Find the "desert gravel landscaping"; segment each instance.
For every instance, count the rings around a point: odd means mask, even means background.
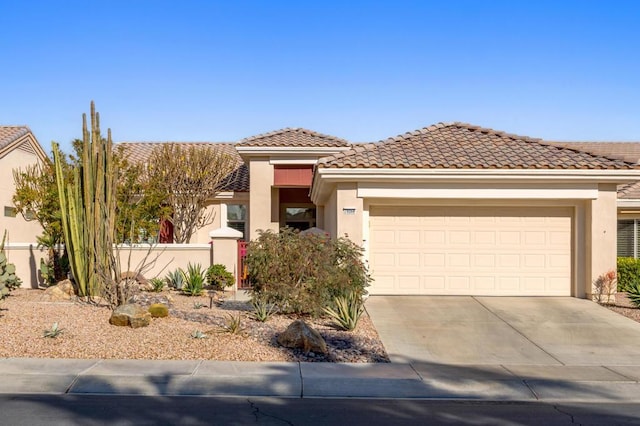
[[[281,347],[274,340],[297,316],[275,315],[264,324],[251,319],[251,307],[245,302],[227,301],[220,306],[209,307],[209,296],[189,297],[176,292],[142,293],[138,303],[145,305],[170,297],[170,316],[166,318],[154,318],[148,327],[134,329],[109,325],[110,310],[104,306],[97,306],[78,301],[52,302],[45,300],[43,290],[20,288],[0,303],[0,326],[3,330],[0,357],[37,357],[93,359],[159,359],[192,360],[347,362],[389,362],[384,348],[368,316],[364,314],[354,332],[337,331],[327,319],[314,320],[305,318],[326,340],[330,352],[327,356],[308,354]],[[230,316],[241,316],[244,329],[240,334],[229,334],[221,331]],[[43,332],[57,322],[64,332],[56,338],[43,338]],[[195,339],[190,336],[197,329],[207,334],[207,338]],[[198,303],[205,306],[196,309]]]

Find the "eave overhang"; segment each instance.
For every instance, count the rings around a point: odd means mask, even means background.
[[[25,142],[28,142],[33,149],[37,157],[43,162],[47,162],[51,161],[35,137],[31,132],[29,132],[14,141],[9,144],[0,151],[0,158],[2,158],[9,153],[21,145]]]
[[[640,169],[489,169],[385,169],[363,168],[359,169],[347,168],[316,168],[311,189],[311,200],[317,204],[322,204],[331,192],[333,185],[343,182],[365,183],[370,187],[374,183],[428,184],[456,183],[479,187],[498,183],[551,185],[556,184],[579,183],[599,183],[622,184],[640,180]]]
[[[313,158],[319,158],[327,156],[351,149],[351,147],[275,147],[253,146],[236,146],[236,150],[243,159],[259,156],[260,157],[275,157],[282,160],[297,157],[304,159]]]

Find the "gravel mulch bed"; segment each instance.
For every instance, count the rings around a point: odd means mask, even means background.
[[[615,297],[616,300],[614,304],[600,304],[604,307],[626,317],[634,320],[640,323],[640,308],[636,307],[629,300],[625,293],[617,293]]]
[[[304,319],[326,339],[329,355],[309,354],[281,347],[276,343],[276,338],[297,316],[275,315],[265,323],[251,319],[252,308],[245,302],[227,301],[209,308],[209,296],[190,297],[174,292],[142,293],[138,301],[142,306],[169,299],[170,315],[166,318],[154,318],[148,327],[135,329],[110,325],[108,321],[112,312],[105,306],[87,304],[81,301],[49,302],[44,299],[42,290],[18,289],[0,303],[0,326],[3,330],[0,357],[34,357],[100,359],[150,359],[264,361],[345,362],[370,363],[390,361],[369,317],[364,313],[355,332],[343,332],[332,327],[328,319]],[[239,335],[220,331],[230,317],[242,317],[243,330]],[[50,328],[55,321],[64,332],[55,339],[43,338],[43,331]],[[206,339],[195,339],[190,336],[196,329],[208,334]],[[204,305],[196,309],[197,304]]]

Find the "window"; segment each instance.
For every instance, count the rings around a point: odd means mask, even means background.
[[[617,257],[631,257],[638,258],[640,253],[639,248],[639,237],[638,232],[640,229],[639,225],[640,219],[627,219],[623,220],[618,220],[617,225]]]
[[[10,206],[4,206],[4,216],[7,217],[16,217],[17,215],[17,211],[14,207]]]
[[[284,206],[284,225],[302,231],[314,227],[316,224],[316,207],[288,207]]]
[[[240,231],[243,235],[242,239],[246,241],[246,205],[240,204],[228,204],[227,207],[227,226],[233,229]]]

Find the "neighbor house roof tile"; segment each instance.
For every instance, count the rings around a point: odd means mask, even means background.
[[[640,163],[640,142],[565,142],[556,141],[552,142],[545,142],[552,145],[575,149],[610,158],[618,159],[633,163]],[[618,198],[623,199],[640,199],[640,182],[633,182],[618,186]]]
[[[411,168],[456,169],[478,168],[483,169],[632,169],[638,166],[621,160],[605,158],[575,149],[552,145],[538,139],[510,134],[465,123],[456,122],[452,123],[441,123],[410,132],[375,143],[356,146],[349,150],[323,158],[317,165],[321,168]]]
[[[0,150],[1,150],[8,146],[13,142],[22,137],[30,132],[30,129],[26,126],[0,126]]]
[[[246,138],[240,141],[237,146],[274,147],[350,147],[349,142],[343,139],[302,128],[287,128]]]
[[[186,148],[193,147],[210,147],[219,150],[233,158],[236,163],[236,168],[222,181],[219,190],[226,191],[249,192],[249,170],[242,160],[232,143],[198,142],[121,142],[115,146],[125,150],[129,160],[137,162],[145,162],[150,156],[155,148],[167,143],[177,143]]]
[[[545,141],[546,144],[584,151],[595,155],[622,160],[633,163],[640,163],[640,142],[589,142],[573,141],[569,142],[563,141]]]

